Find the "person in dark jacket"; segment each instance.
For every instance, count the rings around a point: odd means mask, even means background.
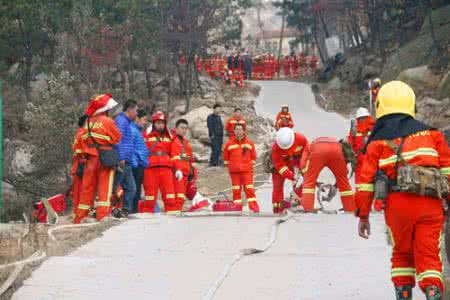
[[[209,166],[219,166],[221,163],[221,155],[223,142],[224,130],[223,123],[220,115],[222,110],[221,105],[215,104],[213,108],[214,112],[208,116],[207,121],[208,131],[211,144],[211,155],[210,159]]]
[[[147,147],[143,138],[142,132],[146,127],[148,123],[148,115],[146,111],[142,110],[138,110],[136,119],[132,124],[132,129],[134,140],[134,145],[135,149],[132,161],[132,171],[135,182],[136,188],[136,193],[131,206],[133,214],[138,212],[138,202],[141,196],[142,186],[144,174],[144,170],[148,167],[148,160],[149,152]]]
[[[116,192],[119,184],[120,184],[124,192],[124,196],[122,208],[123,216],[126,216],[131,209],[131,204],[136,192],[136,186],[132,172],[132,161],[135,150],[133,133],[132,128],[132,124],[137,115],[137,102],[133,100],[127,100],[123,106],[123,111],[115,118],[115,123],[121,133],[122,138],[116,148],[119,155],[119,163],[114,180],[114,193]]]

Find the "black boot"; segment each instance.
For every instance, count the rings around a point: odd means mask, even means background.
[[[395,287],[396,297],[397,300],[411,300],[412,298],[412,286],[404,285],[406,286],[401,286]]]
[[[434,286],[428,286],[425,291],[426,297],[427,300],[441,300],[443,299],[441,291],[438,287]]]

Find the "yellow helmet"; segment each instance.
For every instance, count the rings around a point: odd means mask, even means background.
[[[392,81],[383,85],[379,91],[376,101],[376,115],[377,119],[390,114],[401,113],[409,115],[415,118],[415,94],[411,87],[405,83],[401,81]]]

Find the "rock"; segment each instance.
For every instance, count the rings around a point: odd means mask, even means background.
[[[363,79],[366,79],[373,78],[379,75],[380,71],[380,69],[379,68],[374,66],[375,65],[366,65],[362,68],[361,75]]]
[[[204,134],[206,135],[202,135],[199,137],[199,141],[204,145],[210,145],[210,140],[208,134]]]
[[[437,76],[432,73],[428,66],[424,65],[419,67],[407,69],[403,71],[399,74],[398,79],[399,80],[403,81],[411,86],[414,90],[422,90],[425,88],[432,88],[437,80]]]
[[[341,89],[342,85],[342,81],[337,77],[335,77],[329,82],[328,83],[328,88],[331,89],[337,90]]]
[[[10,176],[14,177],[31,173],[36,168],[32,162],[32,147],[27,143],[23,141],[19,140],[5,140],[5,145],[3,157],[4,164],[3,165],[3,172],[4,176],[8,177]]]
[[[206,123],[206,118],[207,120],[208,115],[212,113],[212,110],[206,106],[202,106],[200,107],[195,109],[191,111],[183,117],[191,124],[193,124],[196,120],[203,121]]]
[[[442,102],[435,99],[429,97],[425,97],[421,102],[420,100],[420,106],[427,107],[431,107],[440,106]]]
[[[348,59],[347,59],[346,63],[338,68],[338,76],[342,81],[346,81],[353,84],[356,84],[360,82],[362,78],[361,77],[362,67],[365,65],[361,56],[353,56]]]
[[[174,109],[175,112],[179,115],[183,114],[185,111],[185,105],[178,105],[180,106],[176,106]]]
[[[45,73],[41,73],[36,76],[34,80],[29,83],[31,92],[31,97],[34,99],[40,98],[44,90],[48,89],[48,77]]]
[[[13,64],[10,68],[9,67],[8,74],[11,76],[15,77],[16,75],[20,64],[18,63]]]
[[[214,94],[210,93],[206,93],[203,95],[202,96],[203,99],[208,99],[215,98]]]
[[[439,98],[441,98],[450,97],[450,70],[443,78],[440,83],[438,87],[438,94]]]
[[[196,154],[207,152],[209,148],[199,141],[195,139],[191,139],[190,142],[193,153],[198,153]]]

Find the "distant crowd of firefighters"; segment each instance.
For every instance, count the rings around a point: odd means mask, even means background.
[[[303,52],[298,55],[294,53],[288,56],[278,58],[271,54],[262,55],[253,57],[247,53],[242,54],[238,52],[222,56],[220,55],[215,55],[209,58],[202,59],[197,56],[195,60],[198,73],[204,73],[213,79],[223,79],[225,83],[242,87],[244,80],[263,80],[286,79],[298,79],[305,76],[315,74],[319,61],[318,57],[314,55],[307,55]]]
[[[288,206],[284,193],[285,180],[291,181],[299,203],[306,212],[314,211],[314,199],[319,174],[325,166],[334,173],[344,212],[354,212],[359,219],[358,232],[361,237],[368,238],[370,233],[369,215],[376,195],[375,209],[385,211],[385,218],[393,244],[392,275],[397,300],[410,300],[416,279],[429,300],[443,300],[444,281],[440,250],[440,239],[444,218],[443,200],[449,202],[448,185],[450,178],[450,151],[443,134],[437,130],[416,120],[415,93],[406,83],[393,81],[381,86],[380,80],[374,80],[370,87],[376,121],[367,108],[358,108],[355,123],[344,141],[331,137],[319,137],[309,142],[303,134],[294,131],[294,121],[287,105],[283,105],[275,121],[276,135],[271,150],[273,192],[272,197],[273,213],[283,213]],[[115,206],[119,209],[118,217],[124,217],[130,212],[154,213],[159,191],[163,202],[162,211],[168,214],[180,214],[186,199],[192,199],[196,192],[195,181],[198,176],[191,147],[186,137],[189,127],[188,120],[178,119],[173,129],[169,131],[167,118],[161,111],[151,115],[151,124],[147,125],[147,114],[139,109],[133,99],[126,102],[121,113],[113,121],[111,111],[118,105],[109,93],[93,97],[80,123],[73,146],[74,154],[73,174],[74,178],[73,197],[76,224],[89,217],[89,212],[95,209],[96,219],[100,220],[109,215]],[[248,126],[240,108],[236,108],[224,127],[221,119],[222,107],[217,103],[207,121],[211,150],[210,167],[225,165],[231,178],[234,205],[237,210],[243,209],[242,190],[251,212],[259,213],[254,184],[254,164],[258,156],[254,143],[247,135]],[[348,179],[347,158],[344,144],[348,144],[356,161],[355,179],[356,183],[355,195]],[[407,171],[420,166],[419,177],[430,171],[432,176],[423,183],[412,180],[399,184],[398,180],[415,174]],[[381,173],[387,178],[385,195],[381,198],[377,179]],[[229,140],[223,147],[225,134]],[[141,183],[144,189],[141,194]]]

